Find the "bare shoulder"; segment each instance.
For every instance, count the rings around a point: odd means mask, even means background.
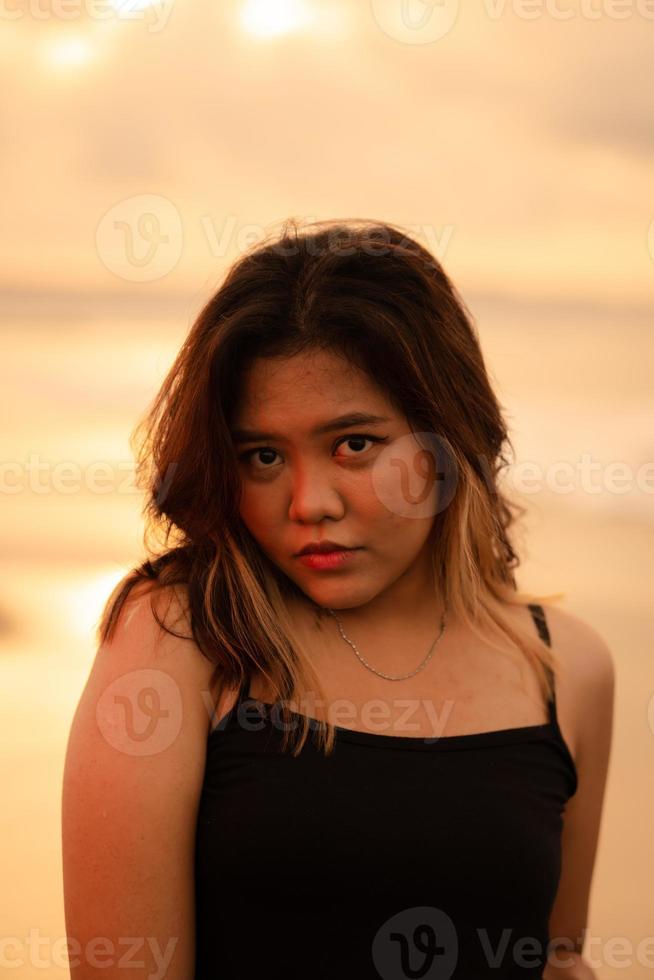
[[[560,606],[543,605],[553,650],[558,655],[560,666],[556,681],[557,705],[561,728],[566,730],[575,746],[575,758],[583,758],[589,745],[597,746],[598,738],[610,737],[615,681],[615,662],[613,653],[605,639],[594,626],[576,614]]]
[[[567,674],[583,683],[606,685],[614,677],[614,657],[606,641],[596,628],[576,614],[559,606],[543,605],[553,648],[559,651],[567,669]]]
[[[612,744],[615,673],[614,656],[606,641],[595,627],[578,616],[557,606],[543,605],[554,649],[558,655],[560,667],[556,681],[557,709],[561,731],[573,753],[578,776],[577,790],[566,804],[562,837],[561,874],[557,895],[549,920],[550,935],[568,943],[581,954],[583,944],[583,935],[587,926],[589,903],[603,809]]]
[[[77,940],[80,950],[92,947],[91,939],[100,935],[119,946],[124,936],[146,936],[158,942],[170,959],[165,975],[172,980],[184,980],[194,973],[194,855],[197,809],[203,783],[210,712],[201,696],[210,668],[188,632],[183,597],[172,591],[156,593],[141,587],[130,593],[118,615],[112,635],[99,645],[70,727],[62,788],[62,850],[67,934]],[[90,965],[80,959],[79,977],[89,977]],[[157,616],[177,634],[173,636],[159,625]],[[117,967],[109,976],[118,977]]]
[[[173,589],[167,589],[155,600],[159,614],[165,613],[165,622],[178,633],[184,634],[186,639],[160,637],[157,641],[160,659],[164,656],[172,657],[176,671],[182,673],[189,689],[197,693],[202,709],[198,708],[208,735],[230,710],[236,702],[238,695],[238,686],[216,685],[213,678],[215,665],[201,652],[192,635],[189,601],[186,589],[182,586],[177,586]],[[149,614],[142,609],[137,615],[144,615],[151,628],[152,622]]]
[[[185,715],[194,725],[207,730],[212,712],[212,694],[210,687],[214,664],[202,653],[192,634],[189,603],[186,591],[181,585],[154,591],[148,582],[134,587],[125,601],[111,638],[101,645],[96,656],[96,669],[101,670],[101,662],[105,664],[102,674],[115,676],[121,672],[148,669],[160,671],[163,679],[167,675],[182,695]]]

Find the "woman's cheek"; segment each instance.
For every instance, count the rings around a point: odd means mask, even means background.
[[[281,530],[282,520],[273,493],[259,493],[256,487],[246,488],[245,487],[241,495],[240,514],[242,519],[252,534],[257,540],[266,541],[274,540],[275,535]]]

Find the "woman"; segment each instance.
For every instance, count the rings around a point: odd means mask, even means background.
[[[359,978],[594,977],[582,951],[610,749],[614,681],[612,654],[594,629],[546,599],[518,592],[513,572],[519,561],[508,534],[519,508],[499,488],[510,442],[468,312],[435,257],[395,226],[352,221],[287,227],[236,262],[193,326],[156,399],[139,428],[139,473],[147,493],[148,529],[166,532],[151,558],[122,581],[108,601],[99,630],[99,648],[71,728],[64,781],[63,822],[65,905],[74,977],[117,977],[128,962],[134,976],[231,980],[240,976]],[[100,935],[110,946],[99,958],[92,940]]]

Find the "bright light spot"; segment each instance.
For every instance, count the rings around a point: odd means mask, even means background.
[[[52,65],[63,68],[80,66],[88,62],[93,56],[94,52],[93,47],[87,39],[80,37],[70,37],[51,42],[45,49],[45,58]]]
[[[71,631],[83,637],[94,636],[96,627],[105,604],[114,587],[128,572],[129,568],[112,569],[112,570],[88,580],[81,581],[77,580],[68,591],[68,605],[70,616],[67,624]]]
[[[306,6],[299,0],[249,0],[244,4],[241,14],[241,20],[246,30],[255,36],[266,37],[271,37],[289,33],[300,29],[308,23],[310,19]]]

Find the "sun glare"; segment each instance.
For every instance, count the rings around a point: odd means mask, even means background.
[[[68,626],[71,631],[78,635],[86,638],[94,637],[95,628],[105,603],[117,583],[127,574],[128,568],[111,570],[89,578],[83,581],[76,581],[68,594],[68,607],[69,611]]]
[[[273,37],[291,33],[300,29],[308,23],[309,17],[306,5],[299,0],[248,0],[244,3],[241,13],[241,21],[246,31],[255,36],[265,38]]]
[[[80,36],[74,36],[64,39],[58,39],[49,43],[44,50],[44,58],[50,65],[63,69],[77,67],[85,64],[90,61],[94,53],[93,46],[90,41]]]

